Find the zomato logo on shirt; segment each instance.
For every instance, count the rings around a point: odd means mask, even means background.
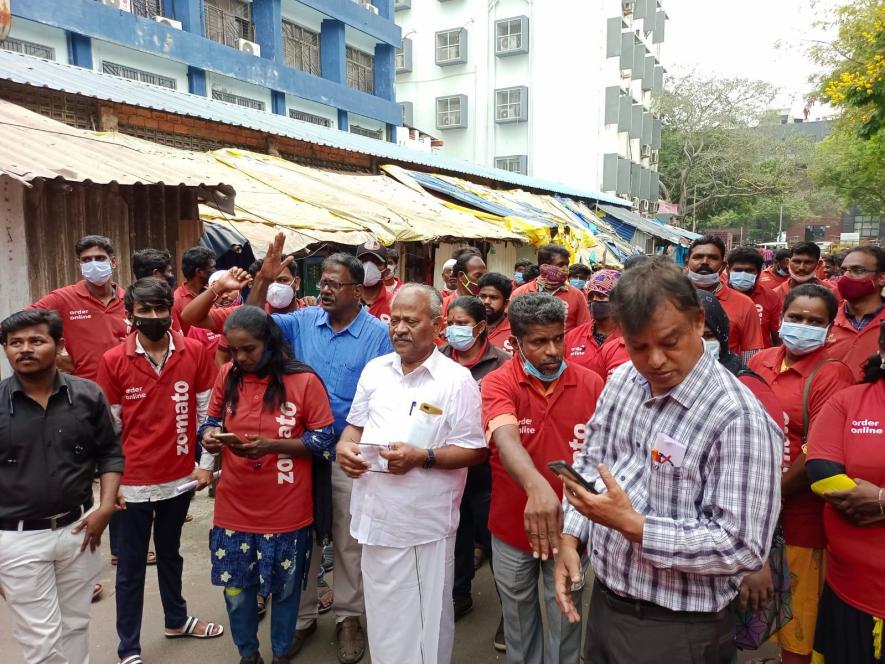
[[[294,403],[286,401],[280,407],[280,415],[275,418],[276,422],[280,425],[278,431],[279,438],[284,439],[290,439],[292,436],[292,431],[293,427],[296,423],[296,417],[297,409]],[[277,461],[277,484],[294,483],[294,461],[287,455],[279,455]]]
[[[177,437],[176,442],[176,451],[178,456],[188,454],[189,448],[188,424],[190,419],[189,406],[189,384],[185,381],[177,381],[173,386],[174,392],[171,398],[174,403],[175,420]]]
[[[91,313],[89,309],[78,309],[74,310],[69,310],[68,317],[69,320],[84,320],[92,318]]]
[[[532,435],[536,433],[536,429],[532,426],[533,422],[531,418],[524,418],[518,421],[520,435],[521,434]]]
[[[879,420],[860,419],[862,420],[851,420],[851,434],[882,434],[883,430]]]

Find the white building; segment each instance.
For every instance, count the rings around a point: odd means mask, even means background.
[[[657,150],[660,146],[661,122],[652,116],[652,97],[662,91],[664,71],[660,56],[667,17],[657,0],[395,0],[395,20],[402,27],[403,47],[397,53],[397,100],[403,108],[404,124],[435,133],[444,143],[441,154],[633,199],[640,211],[653,210],[658,197]]]

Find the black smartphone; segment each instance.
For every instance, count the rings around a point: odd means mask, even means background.
[[[547,464],[548,467],[554,474],[567,476],[580,484],[586,490],[595,495],[600,495],[593,483],[587,481],[569,464],[563,460],[556,460]]]

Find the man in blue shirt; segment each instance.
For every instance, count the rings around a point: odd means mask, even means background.
[[[371,359],[393,352],[387,325],[372,316],[361,305],[364,271],[362,264],[355,256],[337,252],[324,259],[319,287],[318,307],[309,307],[285,314],[274,314],[273,318],[291,344],[296,358],[310,365],[324,381],[332,406],[335,433],[338,437],[347,425],[346,421],[362,370]],[[366,637],[359,618],[365,613],[361,575],[361,546],[349,533],[352,481],[341,470],[338,464],[332,464],[332,534],[335,564],[334,583],[334,604],[339,661],[343,664],[353,664],[363,657],[366,647]],[[255,278],[247,304],[263,306],[268,286],[292,258],[283,259],[283,243],[281,234],[268,250],[261,270]],[[304,593],[293,650],[297,654],[305,640],[316,631],[317,604],[315,593]],[[316,579],[321,555],[315,549],[309,578]]]

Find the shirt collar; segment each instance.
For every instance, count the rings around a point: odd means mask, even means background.
[[[134,350],[136,354],[145,355],[146,351],[140,341],[137,332],[133,334],[134,338]],[[174,336],[169,332],[167,332],[169,343],[168,353],[170,355],[175,351]]]
[[[717,369],[717,362],[709,353],[703,352],[696,364],[683,381],[664,394],[657,396],[652,396],[650,385],[646,378],[636,370],[634,381],[643,386],[648,392],[650,401],[658,399],[671,398],[681,404],[684,408],[689,409],[706,392],[709,382],[709,375]]]
[[[56,370],[51,394],[50,398],[63,390],[69,405],[73,405],[70,389],[67,376],[60,371]],[[9,379],[9,403],[8,403],[10,415],[14,415],[13,397],[18,391],[27,396],[18,378],[18,374],[14,372]]]
[[[320,308],[321,313],[316,317],[315,326],[317,327],[328,326],[331,331],[335,334],[341,334],[348,333],[355,338],[359,338],[365,326],[370,315],[365,307],[361,306],[355,318],[342,330],[336,332],[331,326],[328,312]]]
[[[434,379],[438,379],[442,378],[442,362],[450,362],[454,361],[446,357],[435,347],[428,358],[418,367],[417,367],[408,375],[412,375],[424,368]],[[405,376],[402,369],[402,359],[395,351],[388,356],[390,365],[400,376]]]
[[[80,296],[92,299],[96,299],[92,293],[88,289],[86,280],[84,278],[75,284],[75,288]],[[122,298],[121,287],[117,284],[112,282],[112,300]]]

